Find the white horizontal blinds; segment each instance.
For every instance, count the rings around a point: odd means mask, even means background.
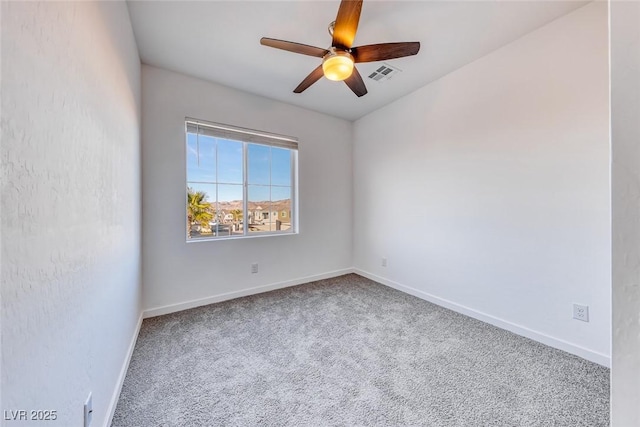
[[[187,132],[219,138],[255,143],[296,150],[298,149],[298,138],[287,136],[226,125],[189,119],[186,119],[186,126]]]

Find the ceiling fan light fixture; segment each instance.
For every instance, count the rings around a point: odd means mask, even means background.
[[[324,56],[322,65],[324,76],[328,79],[334,81],[342,81],[350,77],[353,71],[354,65],[354,60],[351,54],[345,51],[336,51],[335,48],[331,48],[329,53]]]
[[[323,77],[333,81],[343,81],[358,98],[367,94],[367,88],[358,70],[353,64],[357,63],[384,61],[392,59],[405,57],[417,54],[420,48],[420,42],[398,42],[353,46],[359,22],[363,0],[341,0],[336,20],[329,24],[328,30],[332,38],[331,46],[326,49],[299,43],[262,37],[259,44],[279,49],[322,59],[322,64],[313,69],[292,92],[300,94]]]

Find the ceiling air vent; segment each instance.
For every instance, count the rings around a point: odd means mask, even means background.
[[[400,69],[391,66],[385,63],[375,70],[375,71],[368,75],[368,78],[378,82],[390,79],[401,71]]]

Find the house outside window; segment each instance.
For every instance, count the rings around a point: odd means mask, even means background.
[[[298,143],[296,138],[187,118],[185,122],[186,144],[186,241],[217,239],[240,238],[278,234],[297,234],[296,202],[297,170],[297,153]],[[291,212],[288,216],[279,217],[278,212]]]

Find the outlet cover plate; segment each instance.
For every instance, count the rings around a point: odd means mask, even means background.
[[[579,320],[586,322],[589,322],[589,313],[588,306],[579,304],[573,304],[573,318]]]

